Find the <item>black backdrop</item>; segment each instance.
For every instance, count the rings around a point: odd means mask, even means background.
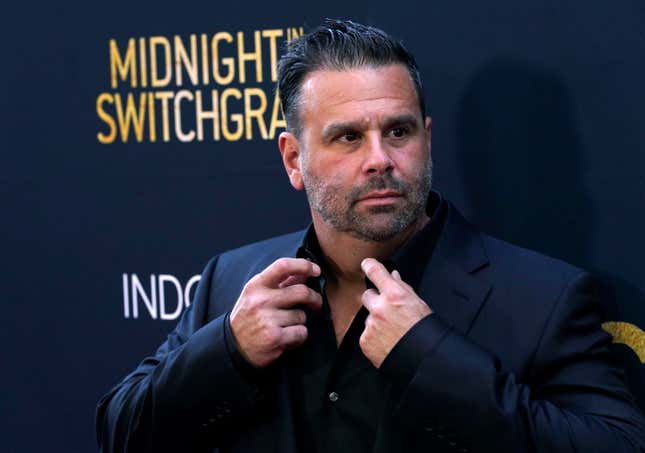
[[[639,0],[613,2],[456,0],[452,2],[331,2],[316,4],[248,1],[220,3],[117,0],[109,3],[19,4],[4,7],[1,121],[3,134],[0,172],[2,271],[0,450],[12,452],[40,451],[95,452],[93,417],[97,399],[159,344],[176,321],[161,319],[175,317],[208,257],[247,242],[305,226],[309,215],[303,194],[292,191],[280,165],[275,140],[262,138],[258,118],[252,116],[267,98],[265,120],[269,128],[273,100],[270,47],[328,17],[348,17],[376,25],[403,39],[419,59],[434,127],[433,148],[436,187],[487,232],[604,273],[619,299],[610,308],[610,319],[645,327],[645,270],[640,262],[645,248],[645,59],[645,4]],[[113,87],[110,70],[117,52],[125,66],[129,39],[134,38],[135,63],[140,56],[140,37],[149,56],[151,41],[161,54],[166,41],[176,51],[175,36],[189,49],[194,34],[199,55],[202,33],[209,42],[219,32],[219,76],[224,78],[231,57],[236,73],[233,82],[217,84],[209,66],[209,81],[193,83],[185,68],[181,87],[174,71],[169,85],[152,87],[151,64],[147,66],[146,86],[139,66],[137,87],[131,86],[130,72]],[[203,141],[178,137],[196,128],[194,95],[199,90],[210,107],[213,89],[218,90],[217,101],[228,106],[228,127],[235,129],[235,113],[250,116],[251,139],[226,140],[221,122],[219,140],[213,140],[212,123],[205,122]],[[138,142],[132,120],[127,141],[118,132],[110,144],[99,143],[112,132],[100,109],[119,127],[116,93],[125,105],[129,93],[138,109],[141,92],[149,115],[148,95],[155,103],[155,141],[145,122]],[[631,349],[618,344],[615,354],[626,363],[634,392],[645,402],[643,365]],[[238,31],[249,53],[259,32],[262,61],[259,80],[254,61],[244,63],[245,83],[239,79]],[[162,96],[183,97],[177,108],[169,101],[168,115],[183,117],[179,133],[169,120],[169,141],[163,141]],[[165,62],[158,54],[158,78]],[[110,39],[118,50],[110,56]]]

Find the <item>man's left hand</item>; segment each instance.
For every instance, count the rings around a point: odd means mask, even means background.
[[[367,258],[361,262],[362,270],[377,289],[367,289],[362,296],[362,302],[369,312],[365,322],[365,328],[360,338],[359,343],[364,354],[376,368],[379,368],[387,356],[396,344],[411,327],[423,318],[433,313],[429,306],[417,296],[412,287],[403,281],[399,273],[395,270],[390,274],[383,264],[372,258]]]

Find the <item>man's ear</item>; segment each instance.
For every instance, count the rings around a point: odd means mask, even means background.
[[[282,132],[279,136],[278,143],[284,166],[292,186],[297,190],[302,190],[304,187],[300,164],[300,145],[298,140],[295,135],[289,132]]]
[[[432,120],[430,116],[426,116],[425,121],[425,125],[426,141],[429,153],[431,152],[431,139],[432,133],[431,135],[432,129]]]

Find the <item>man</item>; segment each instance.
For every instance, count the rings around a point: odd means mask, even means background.
[[[194,302],[162,347],[99,402],[96,425],[102,451],[138,451],[307,452],[381,452],[406,451],[540,452],[645,451],[645,423],[624,384],[621,372],[612,365],[608,349],[610,338],[600,330],[599,295],[595,281],[583,271],[556,260],[509,245],[476,231],[437,192],[431,192],[430,119],[425,117],[421,83],[415,61],[405,48],[380,30],[347,21],[330,21],[292,43],[279,65],[279,90],[288,128],[279,138],[280,153],[292,187],[307,192],[313,224],[306,230],[254,244],[216,256],[205,268]]]

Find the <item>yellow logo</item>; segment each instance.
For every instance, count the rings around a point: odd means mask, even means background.
[[[110,86],[108,91],[99,93],[96,99],[96,112],[103,125],[96,137],[101,144],[137,142],[168,142],[175,139],[180,142],[231,141],[260,139],[271,140],[286,127],[277,92],[274,88],[277,78],[278,47],[304,34],[304,27],[289,27],[284,29],[266,29],[232,33],[224,31],[213,33],[167,36],[131,37],[126,40],[109,39],[109,62]]]
[[[607,332],[612,335],[614,343],[624,344],[633,350],[640,359],[641,363],[645,363],[645,332],[636,325],[624,322],[606,322],[602,324],[602,328]]]

